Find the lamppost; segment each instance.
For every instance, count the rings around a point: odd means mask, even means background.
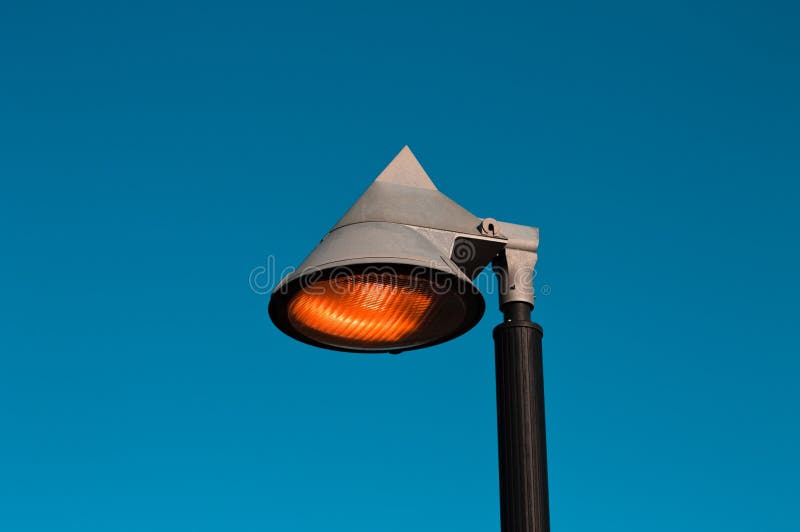
[[[479,321],[485,309],[484,299],[472,281],[490,262],[498,279],[499,303],[504,321],[494,329],[501,512],[502,532],[549,532],[549,524],[541,338],[543,330],[529,319],[534,303],[533,276],[539,239],[537,228],[478,218],[439,192],[408,147],[404,147],[298,268],[282,280],[271,295],[268,314],[279,329],[304,343],[335,350],[368,353],[385,352],[396,353],[438,344],[465,333]]]

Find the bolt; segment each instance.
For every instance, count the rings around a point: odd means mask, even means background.
[[[499,225],[497,221],[492,218],[486,218],[480,223],[479,228],[480,232],[485,235],[490,236],[498,236],[500,231]]]

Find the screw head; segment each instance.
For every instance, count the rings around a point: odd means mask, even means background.
[[[498,223],[495,219],[491,218],[487,218],[482,220],[479,226],[479,231],[483,234],[489,236],[498,236],[500,233],[500,228]]]

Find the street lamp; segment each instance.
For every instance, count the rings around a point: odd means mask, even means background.
[[[472,282],[490,262],[498,279],[499,304],[505,319],[494,330],[496,369],[501,516],[502,532],[549,532],[549,522],[541,345],[542,329],[529,320],[534,301],[533,275],[540,235],[537,228],[478,218],[438,191],[409,148],[405,146],[297,269],[282,280],[271,295],[268,314],[281,331],[305,343],[334,350],[368,353],[385,352],[395,353],[439,344],[465,333],[479,321],[485,310],[484,298]]]

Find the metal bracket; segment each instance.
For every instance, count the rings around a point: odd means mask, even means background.
[[[506,303],[518,301],[528,303],[532,308],[534,304],[534,280],[535,268],[538,258],[539,228],[507,223],[499,223],[500,230],[508,239],[505,247],[492,262],[493,269],[498,279],[499,301],[501,310]]]

